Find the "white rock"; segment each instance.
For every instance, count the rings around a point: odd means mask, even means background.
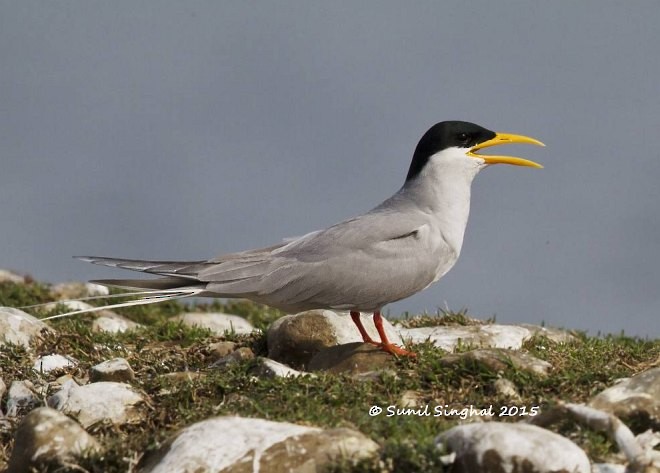
[[[20,423],[15,434],[15,443],[9,463],[8,473],[16,473],[29,471],[33,468],[38,469],[41,462],[55,462],[59,464],[72,461],[75,456],[83,454],[87,452],[100,450],[99,444],[77,423],[60,412],[46,407],[33,409]]]
[[[515,384],[511,381],[507,379],[503,378],[498,378],[494,383],[494,387],[497,393],[507,398],[518,402],[522,400],[517,388]]]
[[[436,445],[454,453],[452,471],[456,473],[479,472],[501,472],[512,473],[518,471],[532,471],[540,473],[563,471],[578,473],[591,473],[590,461],[582,449],[569,440],[548,430],[532,425],[519,423],[515,424],[496,422],[490,422],[460,425],[440,434],[436,439]]]
[[[74,383],[66,383],[59,392],[48,398],[48,406],[61,411],[77,419],[83,427],[88,427],[100,421],[108,420],[115,424],[135,423],[142,418],[137,406],[145,401],[143,397],[128,384],[113,382],[98,382],[83,386],[79,386]]]
[[[315,377],[317,376],[314,374],[296,370],[284,364],[268,358],[262,357],[258,359],[258,364],[255,370],[255,374],[260,377],[266,378],[285,377],[310,376]]]
[[[85,302],[77,300],[64,300],[50,303],[44,305],[43,308],[46,311],[54,310],[58,306],[64,306],[67,310],[71,311],[86,310],[95,307]]]
[[[160,451],[150,455],[139,469],[140,473],[198,473],[229,471],[248,471],[267,473],[273,471],[311,472],[319,471],[333,459],[341,455],[357,459],[374,454],[378,447],[374,442],[357,432],[346,429],[335,429],[326,431],[316,428],[252,418],[230,417],[220,417],[199,422],[184,429]]]
[[[3,379],[1,377],[0,380],[0,401],[2,400],[6,391],[6,385]]]
[[[413,343],[420,343],[429,341],[438,347],[451,352],[460,344],[465,346],[520,349],[524,341],[532,337],[533,333],[528,328],[512,325],[489,324],[489,325],[457,326],[441,326],[410,328],[400,328],[399,333],[403,339],[409,340]]]
[[[142,327],[142,325],[120,315],[105,309],[92,323],[92,330],[98,332],[117,333],[121,333]]]
[[[196,423],[184,429],[173,442],[167,454],[151,473],[159,473],[205,471],[221,471],[234,465],[246,457],[257,467],[253,470],[257,473],[261,454],[274,444],[293,436],[320,431],[319,429],[287,423],[281,423],[258,419],[235,417],[221,417]]]
[[[61,369],[72,368],[77,366],[78,362],[73,358],[57,354],[40,356],[35,362],[32,369],[40,373],[47,373],[54,370]]]
[[[7,417],[15,417],[21,414],[29,411],[40,404],[40,398],[36,395],[34,386],[31,381],[14,380],[11,385],[8,392],[7,405]]]
[[[16,283],[20,284],[25,283],[26,279],[25,276],[20,275],[8,270],[0,269],[0,282],[9,282]]]
[[[209,329],[215,334],[219,335],[223,335],[227,333],[246,334],[252,333],[255,329],[245,318],[235,315],[220,313],[188,312],[173,318],[176,321],[181,321],[188,326],[196,326]]]
[[[592,407],[610,412],[619,417],[626,418],[633,416],[650,419],[651,423],[660,421],[660,367],[648,369],[630,378],[621,379],[618,383],[595,396],[588,404]]]
[[[51,293],[55,296],[62,299],[73,299],[91,296],[102,296],[109,295],[109,289],[108,287],[93,283],[73,282],[63,282],[55,285],[51,287]]]
[[[29,348],[31,342],[41,337],[42,330],[50,330],[48,325],[33,316],[15,308],[7,307],[0,307],[0,345],[7,343],[11,343]]]

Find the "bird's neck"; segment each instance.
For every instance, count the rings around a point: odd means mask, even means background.
[[[407,181],[401,189],[399,193],[404,200],[414,203],[416,209],[430,215],[432,223],[441,234],[443,239],[447,242],[458,255],[461,249],[470,209],[471,183],[481,167],[444,166],[438,165],[424,171],[417,178]]]

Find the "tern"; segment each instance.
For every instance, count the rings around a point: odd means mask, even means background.
[[[172,261],[152,261],[98,257],[77,257],[91,263],[158,275],[158,279],[117,279],[92,281],[100,284],[137,290],[141,299],[49,317],[54,318],[96,310],[144,304],[195,296],[249,299],[291,313],[315,309],[328,309],[349,312],[364,341],[395,355],[415,355],[390,342],[384,330],[381,311],[387,304],[412,296],[436,282],[454,266],[460,254],[470,208],[471,184],[478,172],[491,164],[505,164],[542,168],[540,164],[519,157],[479,154],[481,150],[494,146],[519,143],[545,146],[539,140],[521,135],[494,132],[475,124],[461,121],[446,121],[435,124],[421,138],[416,148],[403,186],[392,196],[368,212],[323,229],[264,248],[226,254],[208,260],[180,262]],[[360,312],[370,312],[381,341],[372,341],[360,320]]]

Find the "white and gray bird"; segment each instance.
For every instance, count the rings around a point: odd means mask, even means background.
[[[415,355],[389,342],[383,329],[381,311],[386,304],[412,296],[437,281],[452,268],[460,254],[469,213],[472,181],[479,171],[490,165],[500,163],[541,168],[539,164],[522,158],[477,154],[484,148],[505,144],[524,143],[543,146],[540,141],[526,136],[494,132],[472,123],[457,121],[447,121],[436,124],[425,133],[417,145],[403,186],[392,196],[370,211],[323,229],[264,248],[222,255],[209,260],[184,262],[135,260],[99,257],[79,257],[92,263],[158,275],[158,279],[122,279],[93,281],[101,284],[143,290],[135,293],[143,298],[103,307],[120,307],[194,296],[244,298],[289,312],[319,309],[349,311],[365,342],[376,344],[392,354]],[[378,343],[370,338],[360,321],[360,312],[370,312],[381,339]],[[87,311],[75,311],[61,316]]]

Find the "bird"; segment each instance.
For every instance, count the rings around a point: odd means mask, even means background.
[[[443,276],[453,267],[460,255],[469,214],[472,181],[479,172],[490,165],[501,164],[542,168],[539,163],[512,156],[480,154],[483,149],[506,144],[527,144],[545,146],[542,142],[527,136],[492,131],[476,124],[463,121],[443,121],[432,126],[420,139],[415,149],[402,188],[370,211],[325,228],[263,248],[220,255],[212,259],[195,261],[154,261],[88,256],[76,257],[90,263],[157,275],[158,279],[111,279],[91,281],[104,285],[132,289],[139,299],[103,307],[108,308],[145,304],[193,296],[249,299],[290,313],[316,309],[348,311],[364,342],[376,346],[393,355],[414,357],[415,353],[392,343],[385,333],[381,312],[387,304],[407,298],[425,289]],[[377,342],[369,336],[360,319],[362,312],[373,314],[373,321],[380,338]],[[100,309],[95,308],[57,315],[52,318]]]

